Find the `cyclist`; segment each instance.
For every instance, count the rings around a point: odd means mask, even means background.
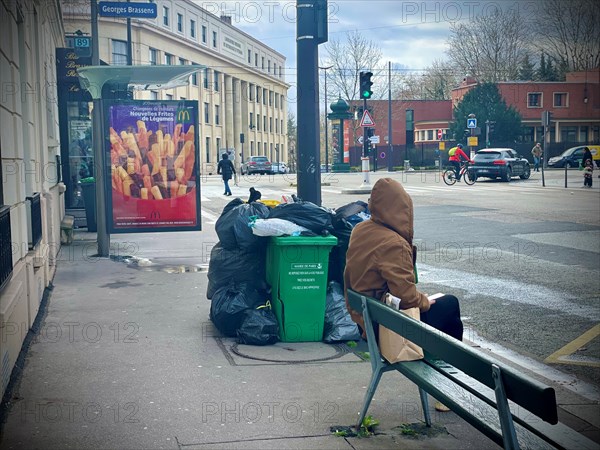
[[[454,168],[455,173],[457,181],[460,181],[460,168],[461,158],[472,163],[474,162],[462,151],[463,146],[459,143],[454,147],[449,150],[449,162]]]

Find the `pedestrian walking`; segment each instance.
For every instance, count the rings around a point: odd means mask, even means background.
[[[584,176],[584,187],[592,188],[593,178],[593,158],[590,149],[587,147],[585,147],[582,161],[582,165]]]
[[[236,172],[234,167],[227,153],[223,153],[221,162],[219,161],[217,169],[217,174],[221,174],[223,179],[224,185],[225,190],[224,195],[228,196],[232,195],[229,185],[229,181]]]
[[[533,156],[534,162],[534,170],[535,172],[539,172],[539,167],[543,151],[540,143],[536,143],[536,145],[532,148],[531,152]]]

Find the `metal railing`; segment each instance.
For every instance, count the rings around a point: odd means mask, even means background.
[[[31,238],[30,245],[30,249],[33,249],[40,241],[42,237],[42,221],[41,210],[40,193],[35,193],[31,196],[25,198],[30,201]]]
[[[10,278],[13,270],[12,251],[13,250],[11,233],[10,210],[10,206],[0,206],[0,288],[1,290]]]

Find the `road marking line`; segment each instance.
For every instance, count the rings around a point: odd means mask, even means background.
[[[545,359],[545,363],[581,365],[595,367],[600,367],[600,361],[598,358],[590,357],[573,357],[573,354],[588,343],[600,335],[600,324],[597,325],[561,348]]]

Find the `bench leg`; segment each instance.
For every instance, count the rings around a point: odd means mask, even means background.
[[[421,400],[423,411],[424,418],[427,426],[431,427],[432,422],[431,421],[431,417],[429,409],[428,396],[427,392],[420,388],[419,387],[419,392]]]
[[[504,449],[509,450],[519,450],[520,448],[516,435],[511,413],[502,380],[502,376],[500,367],[493,363],[492,368],[492,374],[495,384],[495,391],[497,407],[500,421],[504,446]]]
[[[375,392],[378,384],[381,378],[383,371],[379,368],[373,372],[365,397],[364,403],[360,414],[358,422],[356,427],[357,431],[360,431],[361,426],[365,417]]]

